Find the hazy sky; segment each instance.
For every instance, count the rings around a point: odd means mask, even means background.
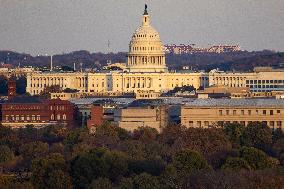
[[[34,54],[53,54],[78,50],[88,50],[92,52],[107,52],[107,44],[110,39],[111,51],[127,51],[129,41],[133,32],[140,24],[145,2],[147,2],[152,24],[158,31],[164,44],[179,43],[188,44],[193,43],[202,45],[211,44],[240,44],[243,49],[254,50],[270,49],[284,51],[284,0],[0,0],[0,50],[12,50]]]

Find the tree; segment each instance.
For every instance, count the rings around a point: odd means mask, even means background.
[[[181,189],[181,185],[182,179],[178,177],[177,171],[175,167],[171,164],[172,165],[167,165],[164,171],[160,176],[160,181],[161,187],[162,185],[164,189],[172,189],[174,188]]]
[[[133,189],[133,182],[132,178],[128,178],[124,177],[120,180],[118,187],[116,188],[121,189]]]
[[[0,163],[4,163],[13,159],[14,158],[14,154],[12,150],[7,146],[3,145],[0,145]]]
[[[150,175],[146,173],[142,173],[142,174],[135,176],[133,180],[133,189],[160,189],[161,187],[159,183],[159,181],[157,177],[153,176]]]
[[[240,151],[240,157],[244,159],[248,163],[251,168],[257,170],[255,169],[260,169],[271,168],[272,166],[269,160],[267,155],[262,151],[252,147],[242,147],[242,148]]]
[[[20,142],[17,136],[16,132],[9,127],[5,127],[1,125],[1,122],[0,125],[0,145],[5,145],[9,147],[11,149],[15,151],[18,147],[20,144]]]
[[[193,150],[198,152],[205,156],[207,158],[211,156],[213,154],[217,152],[222,151],[231,150],[232,146],[230,141],[223,131],[221,130],[223,129],[212,128],[208,129],[200,128],[188,128],[182,136],[182,137],[175,141],[174,145],[171,147],[176,151],[184,149]]]
[[[245,129],[242,136],[241,137],[241,144],[244,146],[254,147],[260,149],[265,150],[269,149],[272,143],[272,132],[270,128],[264,123],[260,122],[255,122],[248,124],[248,125]]]
[[[227,136],[229,136],[231,142],[235,144],[240,144],[240,139],[245,129],[245,126],[242,125],[238,123],[229,123],[231,124],[226,124],[224,127],[224,132],[225,132]]]
[[[171,146],[179,139],[181,139],[184,134],[185,134],[186,130],[187,130],[185,126],[173,124],[165,127],[162,131],[158,139],[161,143]]]
[[[102,148],[97,148],[85,154],[81,155],[78,156],[71,161],[71,175],[73,179],[73,183],[75,184],[76,188],[85,188],[94,180],[100,177],[106,177],[110,166],[106,160],[102,157],[107,150]]]
[[[273,133],[273,142],[275,142],[280,139],[283,139],[284,137],[284,133],[282,129],[280,128],[278,128],[274,130]]]
[[[134,139],[140,140],[145,142],[146,141],[152,140],[156,140],[157,135],[158,137],[158,132],[155,128],[147,127],[139,127],[138,129],[134,130],[133,135],[134,135]]]
[[[164,171],[165,167],[165,163],[163,160],[159,159],[144,159],[142,160],[130,160],[129,163],[129,172],[132,173],[136,174],[140,174],[144,172],[153,175],[158,176]]]
[[[31,179],[35,187],[35,188],[46,189],[52,188],[65,189],[71,189],[73,188],[72,184],[71,179],[67,171],[67,165],[64,158],[61,154],[53,153],[55,154],[51,154],[46,157],[38,158],[32,161],[32,177]]]
[[[97,146],[100,147],[106,147],[110,149],[111,149],[115,148],[118,144],[120,139],[118,133],[118,131],[115,126],[112,125],[108,123],[104,123],[104,124],[98,127],[97,128],[95,133],[95,137],[94,141]]]
[[[207,162],[198,152],[190,150],[183,150],[176,153],[173,158],[173,165],[179,173],[186,173],[184,174],[190,173],[195,170],[210,169],[210,167]]]
[[[128,159],[127,155],[121,152],[115,151],[106,151],[103,155],[102,157],[106,162],[109,166],[109,170],[107,172],[106,176],[113,181],[114,181],[120,176],[125,176],[128,170]]]
[[[48,154],[49,148],[48,144],[38,141],[34,141],[36,142],[32,142],[25,144],[23,144],[20,148],[20,153],[23,157],[23,164],[24,162],[25,167],[29,168],[33,159],[43,157]]]
[[[241,158],[237,157],[229,157],[226,161],[226,162],[222,167],[222,169],[226,169],[237,170],[243,169],[250,170],[250,167],[247,161]]]
[[[113,188],[112,185],[111,181],[107,178],[101,178],[101,177],[93,181],[92,182],[89,188],[92,189],[111,189]]]

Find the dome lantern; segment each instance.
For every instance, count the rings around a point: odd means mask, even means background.
[[[129,48],[128,58],[127,62],[127,66],[130,72],[167,72],[167,68],[165,62],[165,55],[163,45],[160,39],[159,33],[150,25],[150,17],[147,10],[147,5],[145,5],[145,9],[142,18],[142,25],[136,30],[132,36],[132,40],[130,41]]]

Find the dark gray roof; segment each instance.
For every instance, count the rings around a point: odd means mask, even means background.
[[[40,103],[43,101],[40,98],[32,96],[17,96],[9,100],[5,101],[5,104],[11,103],[15,104],[13,103],[25,103],[23,104],[32,103]]]
[[[184,104],[188,106],[199,107],[244,107],[284,107],[284,100],[280,99],[196,99],[192,101]]]
[[[153,106],[162,105],[164,104],[162,99],[142,99],[140,100],[136,100],[129,104],[128,107],[142,107]]]

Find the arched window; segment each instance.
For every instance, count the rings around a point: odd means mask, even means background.
[[[60,120],[61,118],[60,114],[57,114],[57,120]]]
[[[51,120],[54,120],[54,114],[51,115]]]
[[[66,114],[63,114],[63,120],[66,120],[67,119]]]

